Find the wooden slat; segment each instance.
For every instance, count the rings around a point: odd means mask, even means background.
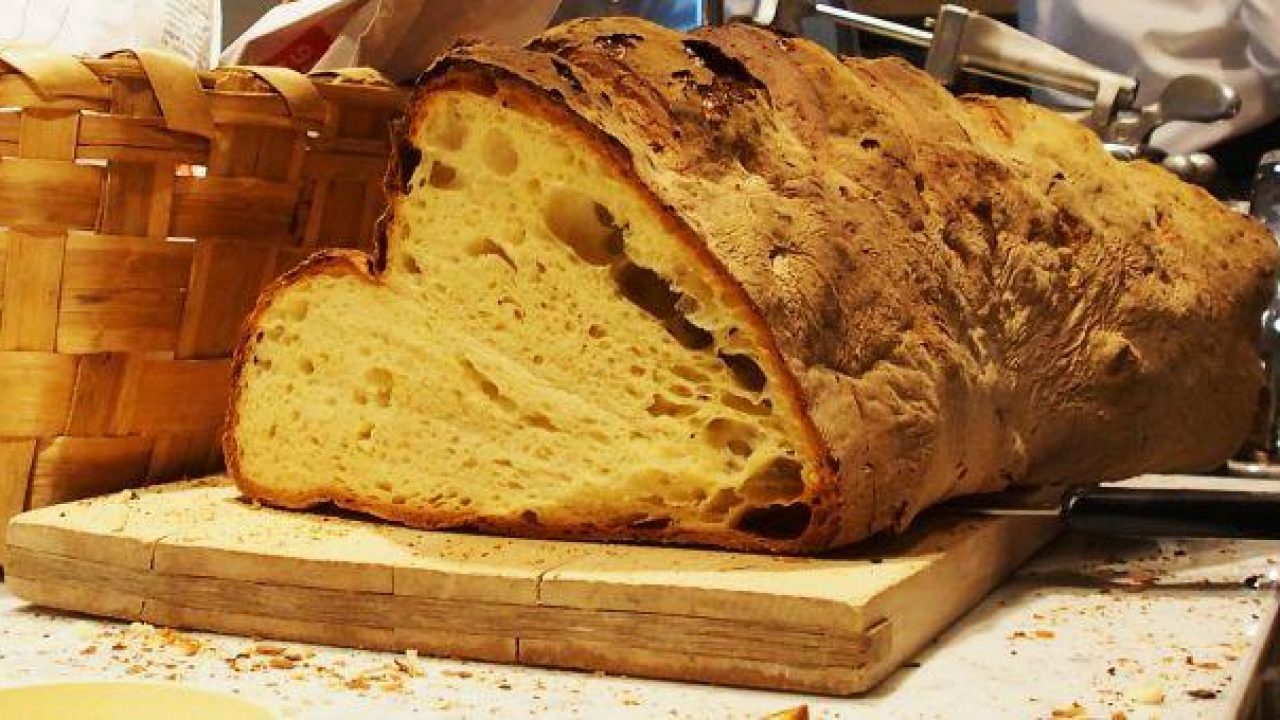
[[[189,282],[189,296],[181,325],[177,354],[179,358],[203,358],[227,356],[239,340],[238,334],[245,318],[253,307],[262,287],[274,277],[277,250],[274,246],[255,243],[203,240],[197,242]]]
[[[86,112],[81,118],[79,143],[82,147],[115,146],[131,150],[144,148],[163,151],[177,157],[192,158],[208,157],[209,142],[199,136],[166,131],[163,119],[157,118],[137,118]]]
[[[381,178],[386,167],[386,162],[383,156],[345,153],[312,153],[307,154],[303,176],[323,181],[331,178],[341,180],[362,180],[370,178]]]
[[[0,145],[12,145],[13,149],[11,154],[16,154],[17,150],[18,135],[21,122],[21,112],[0,108]]]
[[[203,432],[184,434],[169,434],[157,436],[147,476],[153,480],[201,477],[221,469],[222,457],[220,442],[221,434],[217,429]]]
[[[190,238],[190,235],[171,229],[174,225],[172,217],[176,182],[174,169],[166,164],[157,163],[152,166],[146,225],[146,235],[155,238],[177,235]]]
[[[731,657],[719,657],[691,652],[683,653],[634,645],[624,646],[612,638],[594,642],[589,640],[521,638],[519,645],[520,662],[524,664],[678,680],[696,678],[698,682],[837,695],[851,695],[867,690],[871,685],[863,665],[839,666],[788,662],[780,658],[771,661]],[[643,619],[636,619],[638,625],[645,626]]]
[[[368,188],[367,180],[337,180],[330,183],[318,234],[319,246],[355,246],[366,236],[361,234],[367,211],[365,193]]]
[[[173,351],[176,346],[193,252],[192,244],[153,239],[76,233],[68,239],[58,322],[57,347],[61,352],[86,353],[110,351]]]
[[[112,430],[116,434],[155,433],[180,433],[188,431],[208,431],[220,426],[224,418],[229,387],[231,362],[229,358],[206,360],[173,360],[132,354],[127,363],[121,389],[118,414]]]
[[[70,160],[74,158],[79,129],[80,115],[78,110],[38,108],[28,108],[22,114],[20,125],[18,143],[18,153],[20,157],[59,160]]]
[[[29,483],[29,475],[36,447],[36,441],[32,439],[0,439],[0,563],[5,559],[5,538],[7,526],[10,519],[25,509]]]
[[[103,168],[60,161],[18,158],[2,158],[0,162],[0,224],[22,229],[59,231],[69,228],[91,229],[95,226],[104,177]]]
[[[0,230],[0,244],[6,245],[6,270],[3,276],[5,305],[3,314],[0,318],[0,349],[33,350],[52,350],[55,342],[65,240],[63,234],[36,234],[14,230],[7,231]]]
[[[245,126],[232,126],[223,130],[222,136],[215,145],[208,162],[209,174],[221,177],[249,177],[278,182],[291,182],[297,179],[305,145],[305,134],[300,130],[292,128],[282,129]]]
[[[207,627],[223,633],[251,636],[264,636],[283,641],[310,642],[375,650],[402,652],[409,646],[397,642],[394,631],[386,628],[312,621],[283,617],[267,617],[223,609],[211,610],[185,603],[148,598],[138,619],[151,624],[175,627]],[[503,638],[508,644],[515,645],[510,640]]]
[[[0,396],[3,400],[3,410],[0,414],[0,437],[33,437],[60,433],[67,420],[77,366],[77,358],[53,353],[37,352],[7,351],[0,353]]]
[[[325,208],[332,180],[324,177],[314,177],[308,179],[304,184],[303,195],[299,203],[296,222],[301,223],[302,230],[300,247],[312,252],[317,249],[323,224]]]
[[[9,253],[9,243],[4,233],[0,232],[0,319],[2,319],[4,310],[5,300],[5,280],[7,269],[7,261]]]
[[[113,428],[124,377],[127,355],[120,353],[104,353],[80,356],[78,364],[70,410],[65,432],[70,435],[89,436],[109,434]]]
[[[103,202],[99,230],[105,234],[143,236],[148,234],[152,192],[155,170],[150,162],[110,162],[106,171]]]
[[[316,88],[325,99],[338,104],[340,110],[345,110],[347,105],[362,108],[377,108],[383,115],[398,116],[408,98],[408,91],[400,87],[372,88],[366,85],[342,83],[317,83]]]
[[[114,115],[159,118],[162,114],[157,100],[145,75],[141,71],[141,66],[136,66],[139,72],[135,74],[122,73],[114,76],[110,85],[111,97],[110,112]]]
[[[184,289],[64,289],[57,333],[57,351],[69,353],[90,353],[118,351],[172,352],[176,346],[185,297]]]
[[[104,111],[109,103],[104,99],[100,100],[80,97],[59,97],[42,95],[22,76],[16,73],[0,73],[0,107],[33,108],[63,108],[74,109],[89,108]]]
[[[215,124],[220,126],[243,124],[268,127],[293,128],[295,124],[283,99],[275,94],[218,91],[208,94]]]
[[[176,289],[186,287],[194,248],[192,243],[167,241],[143,237],[117,236],[80,232],[73,232],[68,235],[63,286],[80,289],[114,288],[129,289],[142,289],[155,288]]]
[[[39,507],[110,492],[142,484],[149,464],[153,440],[148,437],[79,437],[61,436],[48,440],[41,440],[37,448],[29,498],[31,507]]]
[[[172,215],[168,235],[201,238],[239,238],[278,243],[290,236],[293,212],[298,189],[293,184],[262,181],[256,178],[180,177],[174,180]]]

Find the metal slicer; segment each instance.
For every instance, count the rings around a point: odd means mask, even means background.
[[[1213,172],[1212,159],[1205,155],[1169,156],[1149,144],[1152,133],[1167,121],[1211,122],[1232,117],[1240,110],[1240,98],[1231,87],[1210,78],[1192,75],[1178,77],[1169,83],[1156,101],[1143,107],[1135,107],[1138,85],[1135,79],[1097,67],[1002,22],[957,5],[943,4],[928,31],[811,0],[731,0],[727,3],[713,0],[706,16],[712,24],[727,19],[743,19],[798,36],[803,18],[821,17],[852,28],[928,49],[924,70],[945,85],[953,82],[960,73],[969,73],[1029,87],[1055,91],[1084,100],[1090,108],[1066,113],[1097,133],[1114,156],[1123,159],[1143,158],[1159,162],[1186,179],[1203,182]]]

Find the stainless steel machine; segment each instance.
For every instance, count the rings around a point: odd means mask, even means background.
[[[1064,111],[1097,133],[1114,156],[1124,159],[1142,158],[1157,162],[1191,182],[1206,182],[1213,172],[1213,160],[1205,154],[1167,155],[1149,143],[1155,130],[1168,121],[1212,122],[1234,116],[1240,110],[1240,100],[1233,88],[1210,78],[1192,75],[1178,77],[1167,85],[1154,102],[1139,108],[1136,104],[1138,81],[1085,62],[1011,26],[967,8],[947,4],[927,23],[928,29],[917,28],[813,0],[708,0],[704,5],[704,17],[710,25],[733,21],[747,21],[769,26],[790,34],[799,34],[802,19],[822,17],[841,25],[927,49],[924,70],[944,84],[952,83],[963,72],[1029,87],[1055,91],[1080,99],[1086,109]]]

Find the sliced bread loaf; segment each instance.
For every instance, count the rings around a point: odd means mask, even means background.
[[[1264,231],[1155,167],[1114,163],[1084,129],[1020,101],[954,98],[922,74],[897,61],[838,61],[815,46],[748,27],[717,28],[686,37],[637,20],[575,22],[552,30],[524,50],[462,47],[423,78],[389,179],[391,208],[378,256],[320,254],[264,294],[239,353],[226,444],[229,470],[247,496],[289,508],[328,502],[424,527],[463,527],[529,536],[685,542],[774,551],[816,551],[907,524],[921,509],[948,497],[1029,482],[1094,480],[1153,470],[1202,470],[1228,457],[1245,435],[1261,382],[1253,339],[1276,253]]]

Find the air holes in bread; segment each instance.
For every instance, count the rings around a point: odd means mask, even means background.
[[[689,321],[676,307],[681,295],[675,291],[653,271],[625,260],[611,267],[611,272],[622,296],[662,322],[667,331],[679,342],[688,349],[699,350],[711,347],[714,339],[711,334]]]
[[[505,248],[489,238],[481,238],[470,243],[467,247],[468,254],[475,257],[492,256],[502,261],[513,271],[517,271],[517,265]]]
[[[784,503],[792,501],[801,496],[805,489],[800,463],[790,458],[776,458],[767,465],[747,478],[742,487],[747,499],[754,503]]]
[[[438,189],[456,189],[461,187],[461,182],[456,168],[441,161],[434,161],[431,166],[428,181],[431,186]]]
[[[634,521],[630,523],[631,527],[642,530],[659,530],[664,529],[671,525],[672,520],[668,517],[652,517]]]
[[[742,496],[732,488],[720,488],[702,505],[701,513],[707,520],[720,521],[743,502]]]
[[[416,258],[412,255],[407,253],[403,253],[398,256],[398,264],[401,270],[410,274],[422,274],[422,269]]]
[[[467,142],[469,130],[464,121],[456,115],[453,106],[434,114],[431,125],[426,134],[426,142],[430,145],[449,151],[456,151],[462,149]]]
[[[812,517],[812,509],[804,502],[785,505],[770,505],[766,507],[755,507],[747,509],[734,522],[734,528],[764,538],[784,540],[800,538],[808,528]]]
[[[541,412],[534,412],[525,416],[523,420],[528,426],[535,427],[550,432],[560,432],[560,428],[556,426],[549,416]]]
[[[400,142],[397,148],[396,163],[399,173],[400,187],[403,192],[409,192],[412,178],[422,158],[421,151],[408,142]]]
[[[502,392],[495,382],[477,368],[469,361],[463,358],[461,365],[466,373],[477,385],[483,394],[492,402],[509,411],[516,407],[516,403]]]
[[[583,194],[569,189],[559,188],[552,193],[545,207],[543,215],[548,228],[555,237],[572,249],[579,258],[592,265],[607,265],[623,252],[622,230],[615,226],[612,216],[605,207]]]
[[[691,367],[683,365],[676,365],[671,368],[671,372],[678,377],[697,384],[708,382],[712,379],[706,374],[701,371]]]
[[[772,414],[772,404],[770,400],[766,399],[759,402],[731,393],[724,393],[721,398],[723,404],[747,415],[766,416]]]
[[[519,157],[512,144],[510,137],[500,130],[490,130],[484,137],[481,155],[482,159],[486,166],[496,174],[502,176],[508,176],[515,172],[519,164]]]
[[[756,433],[755,429],[744,423],[725,418],[716,418],[708,422],[704,430],[704,437],[711,446],[724,450],[741,457],[748,457],[752,454]]]
[[[660,395],[653,394],[651,403],[646,407],[646,411],[652,416],[686,417],[694,414],[698,409],[691,405],[674,402]]]
[[[764,373],[757,363],[747,356],[721,353],[719,357],[724,364],[728,366],[738,384],[744,389],[752,393],[760,393],[764,389],[767,379]]]
[[[365,378],[369,390],[368,394],[378,406],[386,407],[390,405],[391,396],[394,384],[393,376],[386,368],[374,367],[366,371]]]

